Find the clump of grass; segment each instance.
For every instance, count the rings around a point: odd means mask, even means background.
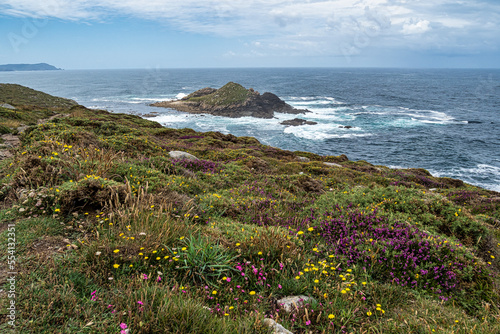
[[[172,253],[178,253],[179,262],[175,269],[185,272],[185,276],[189,279],[200,284],[215,285],[217,280],[223,277],[224,275],[229,276],[234,269],[232,265],[238,256],[227,251],[218,244],[214,244],[207,238],[201,236],[195,237],[191,236],[183,239],[179,247],[170,249]]]

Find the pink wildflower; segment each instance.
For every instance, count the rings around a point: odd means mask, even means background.
[[[97,292],[95,289],[91,294],[91,301],[96,301],[98,298],[96,294]]]

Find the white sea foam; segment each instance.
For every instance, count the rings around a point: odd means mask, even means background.
[[[101,105],[92,105],[87,107],[90,109],[97,109],[102,110],[100,109],[105,109],[108,107]]]
[[[163,96],[159,97],[125,97],[117,96],[119,97],[114,97],[110,97],[94,98],[90,101],[95,102],[102,102],[119,103],[142,104],[147,104],[162,101],[169,101],[173,100],[173,97],[167,97]]]
[[[340,128],[341,124],[335,123],[327,123],[329,124],[306,125],[294,127],[293,126],[287,127],[283,130],[285,133],[292,134],[297,137],[306,139],[315,140],[322,140],[334,138],[342,138],[361,137],[370,136],[373,134],[358,132],[362,129],[358,128],[346,129]]]
[[[178,93],[176,96],[176,99],[181,99],[189,95],[184,93],[180,92],[182,93]]]
[[[312,112],[300,116],[300,118],[304,118],[309,120],[320,121],[352,121],[356,119],[356,116],[353,114],[348,112],[350,109],[346,107],[333,107],[328,108],[308,108],[308,110]]]
[[[457,121],[451,116],[450,116],[444,112],[442,112],[431,110],[426,110],[412,109],[404,107],[387,107],[376,105],[370,106],[362,106],[360,111],[353,113],[356,115],[387,115],[406,118],[409,117],[412,121],[417,121],[424,124],[446,124]],[[403,122],[400,124],[408,125],[407,123]]]
[[[397,119],[386,123],[386,126],[390,126],[394,127],[405,128],[414,127],[420,125],[420,121],[416,119],[412,118],[410,119],[406,119],[400,118],[402,119]]]
[[[471,168],[459,168],[459,171],[469,174],[479,174],[484,175],[482,174],[487,174],[499,177],[500,175],[500,167],[486,164],[479,164],[475,167]]]
[[[112,99],[111,97],[107,97],[105,98],[92,98],[91,101],[94,102],[117,102],[121,100],[119,99]]]
[[[448,171],[434,171],[430,170],[431,174],[437,177],[450,177],[462,179],[466,182],[488,189],[500,192],[500,167],[486,164],[479,164],[475,167],[464,167],[454,168]],[[482,180],[488,180],[487,183]],[[495,180],[497,181],[495,185]]]
[[[413,117],[424,123],[439,124],[443,124],[451,122],[455,120],[454,118],[450,116],[445,113],[431,110],[421,110],[407,109],[408,113],[406,115]]]
[[[171,101],[174,99],[170,97],[154,97],[146,98],[134,97],[132,98],[129,99],[131,100],[125,101],[122,102],[135,103],[151,103],[165,101]]]
[[[293,105],[302,106],[302,107],[310,105],[316,105],[339,104],[344,104],[344,102],[339,101],[333,97],[322,96],[308,97],[299,97],[291,96],[293,97],[288,97],[284,98],[287,102],[293,106]]]
[[[312,140],[320,140],[340,138],[344,138],[363,137],[370,136],[373,134],[367,133],[352,133],[334,134],[325,132],[315,131],[306,131],[308,130],[301,127],[295,128],[288,128],[283,131],[286,133],[290,133],[297,137]]]
[[[187,118],[191,118],[195,115],[185,114],[160,114],[160,115],[153,117],[150,118],[157,122],[158,122],[163,125],[167,125],[165,126],[171,125],[175,123],[185,122],[188,121]],[[149,117],[145,117],[148,118],[149,120]]]
[[[303,101],[308,101],[315,100],[318,98],[316,97],[300,97],[293,96],[286,98],[290,100]]]
[[[324,100],[321,100],[317,101],[300,101],[302,102],[294,101],[289,103],[290,105],[298,107],[306,107],[316,105],[328,105],[335,104],[331,102],[333,101]]]

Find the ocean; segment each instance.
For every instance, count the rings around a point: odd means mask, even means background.
[[[396,168],[425,168],[436,176],[458,178],[468,183],[500,192],[500,69],[365,69],[317,68],[263,68],[258,69],[148,69],[126,70],[78,70],[27,72],[0,72],[0,82],[21,84],[54,95],[72,99],[89,108],[97,108],[115,112],[146,115],[156,111],[158,116],[149,118],[171,128],[191,128],[198,131],[218,131],[239,136],[253,136],[265,144],[289,150],[308,151],[323,155],[335,155],[346,154],[350,160],[365,160],[371,163]],[[295,115],[277,114],[274,119],[240,118],[235,119],[206,115],[191,115],[164,108],[149,107],[149,103],[178,98],[204,87],[219,88],[231,80],[263,93],[270,91],[295,107],[308,109],[312,112],[298,117],[319,123],[295,127],[279,125],[283,120],[295,118]]]

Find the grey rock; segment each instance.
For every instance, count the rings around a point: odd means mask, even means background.
[[[294,333],[290,331],[285,328],[272,319],[268,318],[266,318],[263,320],[263,324],[273,329],[273,333],[276,334],[292,334]]]
[[[0,149],[0,160],[7,159],[7,158],[11,158],[13,156],[10,152],[6,150]]]
[[[160,114],[157,112],[153,112],[149,113],[141,115],[142,117],[151,118],[156,117]]]
[[[316,125],[317,123],[318,122],[308,121],[303,119],[295,118],[296,119],[286,120],[280,123],[282,125],[292,126],[311,125]]]
[[[314,298],[302,295],[298,295],[300,296],[291,296],[283,298],[277,301],[277,304],[283,309],[287,312],[291,312],[296,308],[303,306],[305,302],[312,301],[314,301]]]
[[[306,157],[305,157],[300,156],[296,158],[297,161],[302,162],[310,162],[310,159]]]
[[[29,126],[23,125],[21,127],[20,125],[17,129],[19,133],[24,133],[27,128],[29,128]]]
[[[9,104],[5,103],[1,104],[0,103],[0,107],[2,107],[8,109],[14,110],[17,109],[13,106]]]
[[[186,152],[180,151],[170,151],[169,154],[170,157],[174,159],[183,159],[194,160],[198,160],[198,158],[193,155]]]
[[[324,165],[331,167],[343,167],[342,165],[335,163],[327,162],[323,162]]]

